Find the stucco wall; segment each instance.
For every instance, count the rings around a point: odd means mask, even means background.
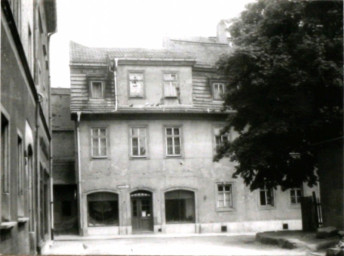
[[[275,207],[263,208],[259,205],[259,191],[250,192],[244,185],[241,179],[233,179],[234,164],[225,159],[217,163],[212,162],[214,151],[214,137],[213,128],[219,126],[220,122],[201,119],[197,120],[190,120],[186,117],[178,120],[171,119],[159,120],[150,119],[144,120],[103,120],[81,121],[80,127],[82,184],[83,198],[82,204],[84,216],[82,216],[85,229],[87,225],[86,215],[87,211],[86,198],[87,193],[97,191],[111,191],[119,194],[120,210],[120,226],[131,226],[130,200],[129,193],[141,188],[153,192],[154,226],[165,225],[164,194],[167,190],[176,189],[187,189],[195,192],[196,223],[205,223],[203,224],[271,220],[300,220],[300,206],[290,206],[289,191],[283,192],[279,189],[275,191]],[[129,154],[129,126],[142,125],[147,126],[148,142],[148,157],[144,159],[132,159]],[[90,137],[90,127],[106,127],[108,131],[108,140],[109,156],[105,159],[95,159],[91,158]],[[177,125],[182,127],[182,157],[174,158],[165,157],[164,126]],[[229,211],[216,211],[216,182],[231,182],[233,186],[233,209]]]

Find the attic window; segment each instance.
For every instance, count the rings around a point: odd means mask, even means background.
[[[104,96],[104,85],[102,81],[91,81],[90,84],[90,98],[103,98]]]
[[[212,86],[213,98],[215,100],[223,100],[223,97],[225,93],[225,83],[221,82],[212,82]]]
[[[165,97],[170,97],[172,98],[177,97],[177,89],[178,87],[177,74],[173,73],[164,73],[163,76],[164,94]]]
[[[134,73],[129,73],[129,96],[132,97],[137,97],[142,98],[144,95],[144,89],[143,91],[144,84],[144,80],[143,73],[136,72]]]

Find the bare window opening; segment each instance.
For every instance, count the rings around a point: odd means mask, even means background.
[[[168,223],[195,223],[195,205],[194,192],[182,190],[175,190],[177,191],[172,191],[165,193],[165,200],[166,222]]]
[[[118,195],[113,193],[105,192],[99,192],[88,195],[87,199],[88,203],[88,227],[105,226],[118,226],[119,222],[118,199]]]

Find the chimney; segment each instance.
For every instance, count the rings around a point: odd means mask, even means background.
[[[217,42],[220,43],[226,43],[226,44],[228,43],[227,34],[227,26],[225,20],[222,20],[218,23],[217,28]]]

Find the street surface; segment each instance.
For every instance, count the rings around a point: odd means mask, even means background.
[[[123,255],[309,255],[307,252],[299,249],[290,250],[280,248],[276,246],[261,244],[255,241],[255,235],[221,235],[218,234],[214,235],[171,236],[159,235],[142,236],[144,235],[114,237],[110,238],[97,238],[93,239],[86,237],[69,236],[63,237],[58,237],[44,254],[66,254],[70,255],[74,254],[83,255],[106,254],[114,255],[118,254]]]

